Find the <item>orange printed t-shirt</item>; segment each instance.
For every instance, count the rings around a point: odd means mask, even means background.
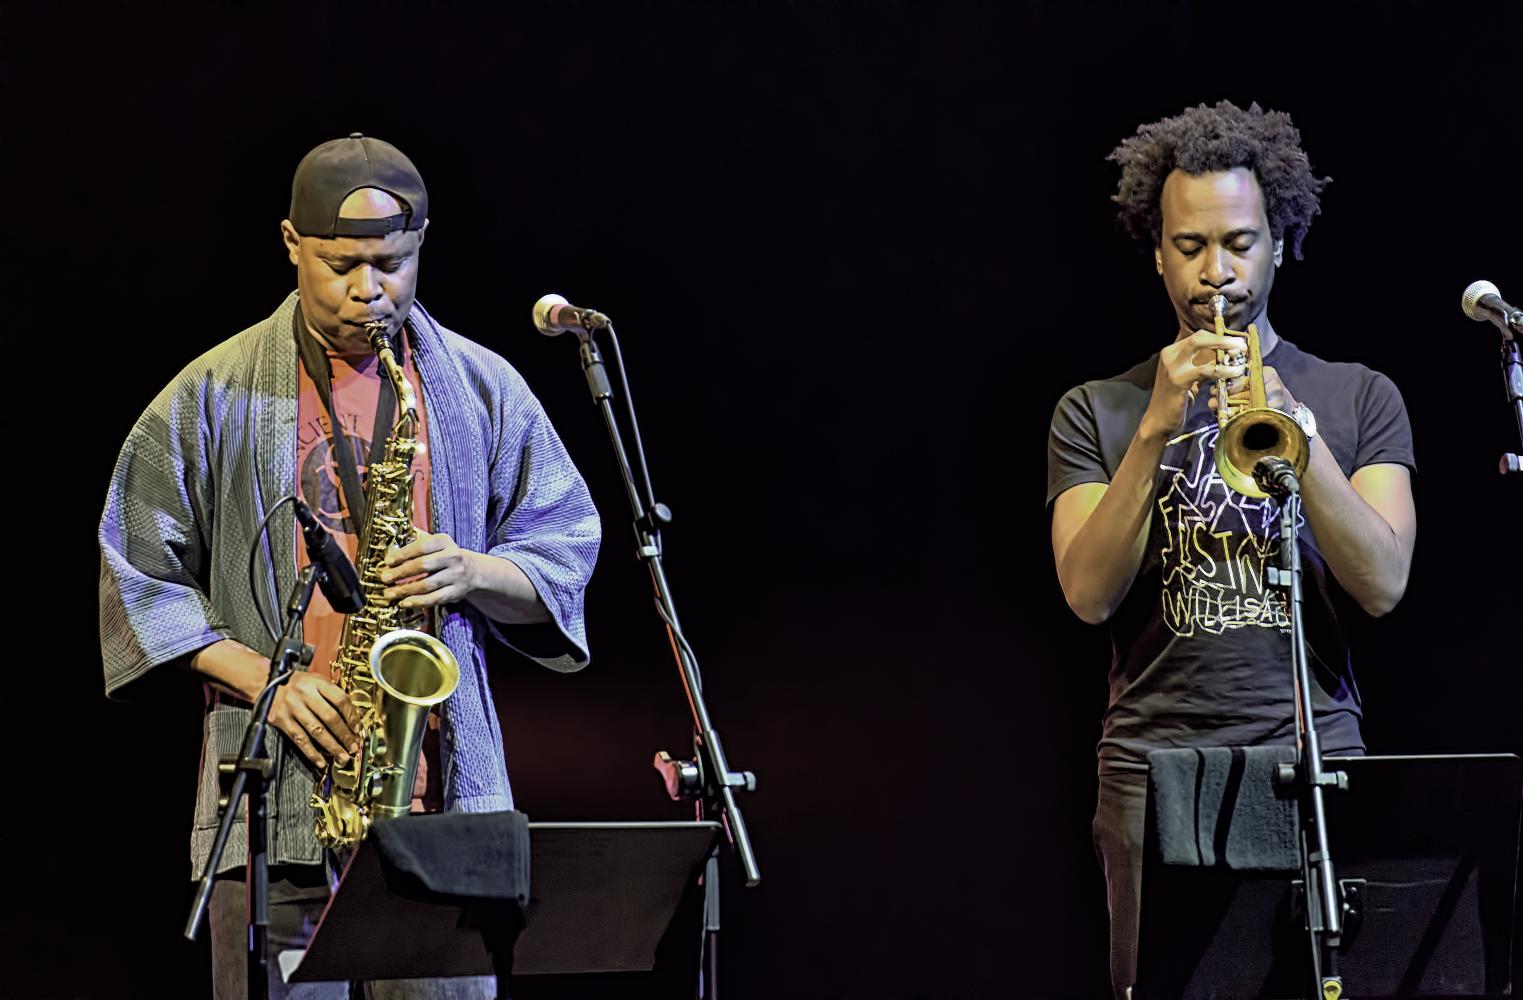
[[[350,515],[345,500],[329,415],[304,365],[299,365],[297,449],[298,493],[352,559],[356,556],[360,526]],[[331,401],[353,454],[362,485],[366,483],[381,381],[386,377],[375,354],[343,355],[326,352],[332,373]],[[346,616],[335,611],[320,590],[315,593],[305,619],[305,641],[316,648],[310,670],[331,679],[330,666],[337,652]],[[430,530],[429,467],[427,451],[414,458],[413,521],[420,530]],[[404,370],[418,400],[418,438],[427,442],[427,428],[421,382],[408,351]],[[305,567],[310,561],[300,530],[296,534],[298,568]],[[387,422],[381,441],[390,433],[395,418]]]

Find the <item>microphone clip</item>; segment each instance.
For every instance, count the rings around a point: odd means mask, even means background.
[[[653,534],[657,533],[663,528],[670,525],[673,519],[672,513],[669,507],[663,503],[658,502],[637,519],[637,525],[642,531]]]
[[[1253,469],[1254,482],[1267,494],[1282,499],[1290,495],[1299,493],[1300,487],[1295,469],[1291,462],[1279,457],[1268,456],[1258,460]]]

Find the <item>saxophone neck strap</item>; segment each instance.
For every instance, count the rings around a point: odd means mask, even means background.
[[[332,452],[338,468],[349,524],[357,536],[363,532],[368,513],[368,501],[361,482],[356,462],[357,446],[351,444],[333,404],[332,391],[332,369],[325,349],[306,329],[299,303],[294,311],[293,332],[302,366],[316,388],[329,419],[333,437]],[[366,469],[381,461],[397,415],[395,392],[390,379],[382,371]],[[407,338],[404,326],[403,335],[396,338],[393,347],[404,370],[407,362]]]

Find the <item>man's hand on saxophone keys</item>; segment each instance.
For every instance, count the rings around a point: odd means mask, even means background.
[[[413,542],[404,547],[391,549],[386,558],[387,569],[381,572],[381,580],[389,585],[382,596],[404,608],[427,607],[460,602],[473,590],[471,553],[459,547],[450,535],[443,533],[431,534],[420,530]]]
[[[512,560],[459,547],[448,534],[419,532],[415,542],[389,552],[381,579],[388,585],[383,596],[405,608],[425,608],[467,601],[491,620],[512,625],[551,621],[549,612],[529,577]]]
[[[345,767],[352,753],[358,753],[359,743],[354,730],[359,724],[359,714],[339,687],[311,672],[297,671],[278,688],[269,713],[269,719],[316,768],[327,769],[329,756]]]
[[[339,760],[341,766],[347,764],[349,754],[358,752],[358,741],[353,729],[358,727],[360,716],[341,689],[318,675],[298,670],[276,689],[269,715],[269,722],[289,739],[306,758],[319,768],[327,768],[326,753]],[[267,684],[269,663],[266,657],[233,639],[223,639],[200,650],[190,659],[190,668],[205,676],[218,690],[251,703]]]

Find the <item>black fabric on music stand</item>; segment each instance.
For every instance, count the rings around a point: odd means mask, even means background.
[[[511,901],[521,907],[528,905],[530,888],[530,842],[528,817],[516,811],[480,814],[451,813],[428,817],[426,822],[378,823],[371,831],[389,887],[417,899],[478,898]]]
[[[1298,810],[1294,798],[1280,795],[1274,777],[1280,764],[1295,761],[1295,748],[1286,746],[1251,747],[1167,749],[1149,752],[1149,818],[1156,826],[1160,856],[1165,864],[1210,866],[1221,865],[1240,871],[1291,871],[1299,869]]]
[[[1390,998],[1510,997],[1523,760],[1505,755],[1327,758],[1326,769],[1347,773],[1350,790],[1328,796],[1328,821],[1340,882],[1355,884],[1359,916],[1350,922],[1339,961],[1347,995],[1363,999]],[[1151,808],[1145,836],[1136,1000],[1225,1000],[1304,997],[1307,962],[1303,907],[1293,873],[1241,872],[1226,868],[1163,864]]]
[[[510,971],[514,944],[523,924],[522,908],[529,895],[530,840],[527,817],[514,811],[469,815],[449,814],[400,817],[377,825],[349,858],[340,881],[305,951],[278,955],[282,973],[291,982],[447,977],[496,974],[503,980]]]

